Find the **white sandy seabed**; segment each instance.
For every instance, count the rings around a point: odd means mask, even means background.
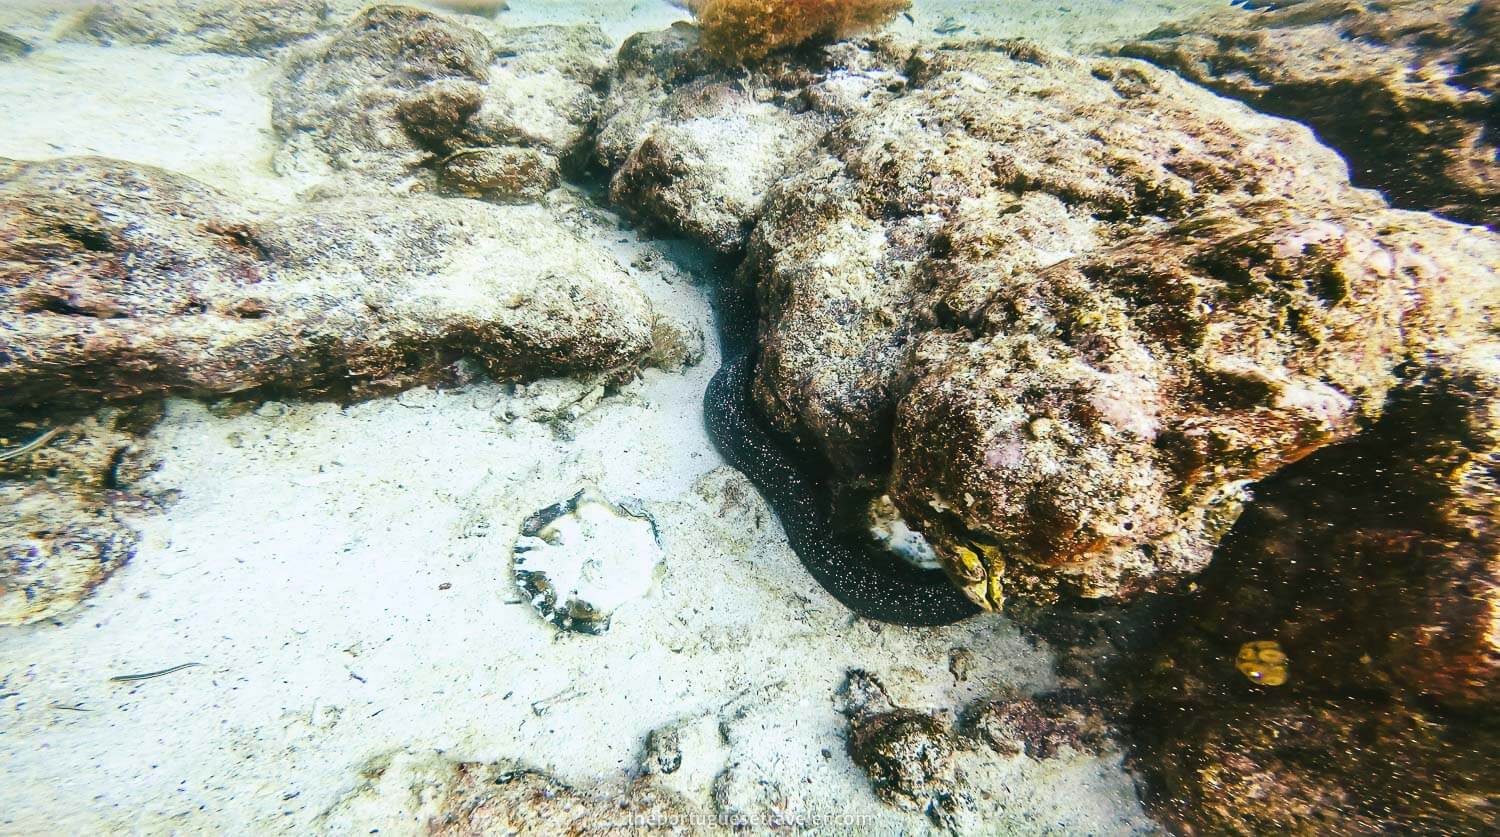
[[[267,403],[246,414],[221,418],[199,403],[175,399],[147,444],[160,465],[146,489],[181,494],[164,512],[138,521],[145,537],[135,558],[78,608],[54,621],[0,631],[0,833],[418,832],[420,793],[399,780],[374,781],[372,767],[448,760],[521,762],[588,788],[622,787],[635,773],[648,732],[679,721],[719,730],[685,755],[676,786],[690,797],[769,798],[791,815],[862,815],[859,833],[923,832],[927,820],[880,803],[845,751],[833,694],[851,667],[879,674],[899,704],[950,710],[987,695],[1031,693],[1054,686],[1049,655],[998,616],[925,631],[855,620],[807,576],[759,495],[715,453],[702,428],[701,395],[719,360],[711,338],[704,362],[680,375],[655,371],[609,395],[560,381],[520,389],[484,383],[445,393],[422,389],[347,407],[324,403]],[[272,174],[266,60],[47,42],[35,56],[0,66],[0,156],[31,159],[86,152],[164,166],[237,194],[288,202],[296,191]],[[652,593],[620,610],[602,637],[565,633],[543,620],[514,592],[509,554],[521,519],[589,484],[641,503],[660,525],[666,571]],[[1018,755],[985,782],[997,833],[1138,833],[1152,831],[1117,755],[1032,761]],[[715,333],[691,250],[619,231],[610,215],[583,207],[573,214],[581,232],[610,247],[662,309]],[[617,37],[683,16],[666,2],[609,3],[514,2],[503,23],[596,19]],[[35,38],[53,18],[14,7],[0,25]],[[918,4],[918,21],[942,20],[987,3]],[[132,685],[107,678],[192,661],[202,665]],[[947,667],[953,649],[967,649],[977,663],[962,682]],[[542,421],[549,407],[578,401],[580,417]],[[1082,35],[1057,29],[1057,43]]]

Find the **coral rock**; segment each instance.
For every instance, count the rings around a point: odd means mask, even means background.
[[[7,446],[0,461],[0,626],[25,624],[56,616],[74,607],[132,557],[139,536],[129,519],[131,512],[149,508],[152,502],[128,489],[141,472],[137,438],[160,414],[155,404],[126,409],[109,408],[79,420],[53,424],[51,430],[14,425],[17,444]]]
[[[1496,227],[1500,220],[1500,142],[1494,119],[1500,95],[1500,3],[1494,0],[1401,0],[1376,4],[1349,3],[1344,0],[1302,0],[1265,12],[1228,11],[1165,26],[1121,48],[1123,53],[1153,61],[1224,94],[1245,101],[1262,110],[1306,122],[1349,158],[1356,183],[1381,189],[1397,207],[1433,210],[1454,219]]]
[[[283,75],[273,89],[273,125],[284,141],[275,161],[282,173],[333,179],[322,190],[378,191],[435,188],[435,164],[456,152],[514,147],[548,159],[528,169],[530,182],[580,153],[588,138],[598,99],[595,89],[609,67],[609,40],[594,26],[500,29],[477,19],[465,24],[434,13],[401,6],[374,6],[320,40],[302,46],[285,57]]]
[[[634,35],[623,44],[610,92],[603,105],[596,151],[599,162],[612,172],[610,200],[638,221],[694,238],[723,253],[742,250],[768,191],[830,128],[849,113],[887,101],[904,80],[899,71],[899,54],[845,43],[817,50],[813,69],[794,62],[767,61],[739,73],[715,65],[700,44],[697,31],[684,25],[669,30]]]

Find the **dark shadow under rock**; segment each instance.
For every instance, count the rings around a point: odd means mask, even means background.
[[[155,169],[91,157],[33,164],[0,160],[0,406],[46,405],[52,408],[160,393],[210,396],[261,389],[354,398],[439,380],[459,357],[472,356],[496,379],[512,380],[630,368],[651,350],[654,312],[637,285],[607,254],[575,236],[544,209],[432,198],[329,201],[292,209],[255,207],[235,202],[195,181]]]

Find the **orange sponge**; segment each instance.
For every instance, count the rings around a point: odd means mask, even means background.
[[[910,6],[910,0],[691,0],[689,7],[695,13],[702,31],[704,48],[721,57],[740,61],[758,59],[777,49],[795,46],[814,39],[836,39],[883,25]]]

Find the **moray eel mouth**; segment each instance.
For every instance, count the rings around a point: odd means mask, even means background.
[[[954,623],[981,612],[941,571],[917,569],[852,532],[841,531],[831,522],[831,498],[823,481],[798,453],[782,443],[761,417],[749,392],[756,354],[749,350],[727,356],[705,393],[705,414],[709,434],[722,455],[755,484],[779,518],[792,548],[814,579],[831,595],[860,616],[887,623],[914,626],[940,626]]]

